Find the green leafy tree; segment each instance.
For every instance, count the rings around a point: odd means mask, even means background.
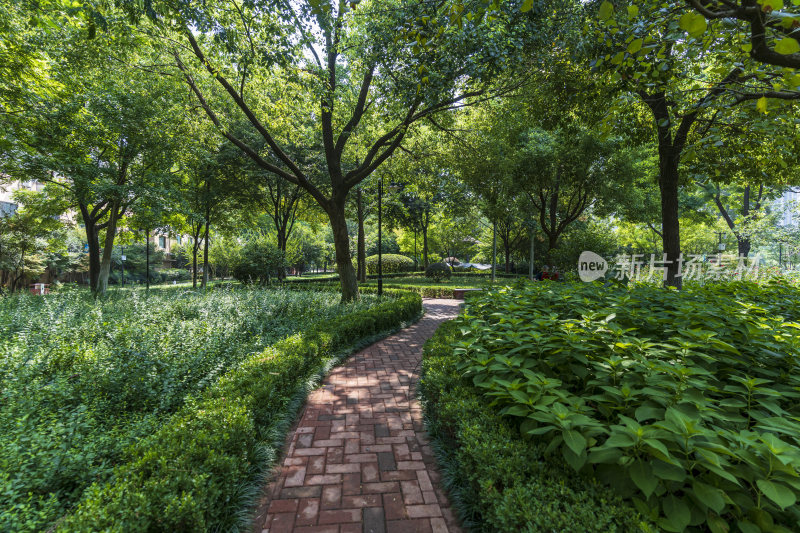
[[[523,30],[537,22],[533,17],[521,16],[515,8],[475,22],[452,16],[427,3],[392,2],[379,7],[366,2],[352,5],[344,2],[315,1],[296,5],[255,2],[242,5],[236,14],[213,3],[167,15],[191,48],[194,64],[175,50],[175,60],[201,106],[220,132],[264,169],[305,190],[327,214],[333,231],[343,300],[353,300],[358,294],[355,272],[352,266],[345,209],[348,194],[394,153],[412,126],[426,118],[466,104],[494,89],[488,83],[494,73],[505,66],[521,50],[529,34]],[[318,148],[326,167],[324,180],[316,183],[286,150],[273,125],[279,115],[276,107],[306,116],[313,105],[317,139],[310,145]],[[247,91],[248,83],[284,65],[292,67],[285,72],[303,72],[306,97],[277,92],[272,104],[259,104]],[[264,156],[229,128],[196,64],[262,136],[269,153]],[[398,39],[398,29],[417,40]],[[301,55],[295,44],[305,46],[306,55]],[[442,28],[431,34],[425,25]],[[269,54],[258,54],[255,50],[270,50]]]
[[[702,153],[702,147],[723,141],[714,126],[723,118],[736,117],[736,105],[755,100],[760,111],[766,112],[768,98],[790,101],[800,98],[800,92],[793,90],[776,91],[773,83],[784,78],[783,74],[751,60],[738,43],[736,30],[717,20],[709,29],[704,18],[691,11],[687,4],[672,4],[664,7],[658,2],[638,2],[618,11],[611,2],[605,1],[599,7],[600,31],[596,34],[603,50],[596,50],[595,69],[606,72],[624,96],[617,103],[627,105],[642,103],[648,111],[658,147],[663,250],[666,255],[666,284],[680,287],[680,244],[679,189],[686,182],[681,177],[681,162],[687,152]],[[775,134],[781,121],[773,119],[767,128]],[[782,142],[792,142],[784,137]]]
[[[153,60],[153,52],[147,41],[127,33],[115,36],[109,34],[87,41],[84,35],[68,27],[47,41],[51,49],[45,49],[49,81],[58,88],[44,95],[28,92],[25,113],[0,115],[0,119],[12,132],[14,145],[2,162],[11,177],[35,178],[48,184],[53,197],[66,198],[80,216],[86,231],[89,248],[90,283],[96,295],[106,292],[115,236],[121,219],[142,192],[165,180],[170,179],[171,155],[177,141],[173,135],[175,125],[180,123],[181,95],[174,90],[179,87],[170,79],[157,77],[137,67]],[[108,69],[109,62],[120,68]]]

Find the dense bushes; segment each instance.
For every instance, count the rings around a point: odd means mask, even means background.
[[[174,281],[176,282],[187,281],[191,279],[191,271],[184,269],[161,269],[154,274],[157,276],[159,281],[170,283]]]
[[[277,276],[284,271],[287,265],[283,252],[265,235],[252,237],[242,248],[237,261],[233,267],[233,276],[239,281],[245,283],[256,283],[263,285],[269,282],[271,277]]]
[[[557,461],[548,460],[543,444],[534,444],[520,435],[516,425],[501,419],[476,388],[461,375],[452,345],[461,338],[456,322],[449,322],[441,326],[432,339],[426,344],[420,386],[428,427],[432,434],[449,489],[466,525],[475,531],[534,531],[539,532],[568,531],[573,533],[603,531],[625,533],[646,529],[630,504],[625,504],[610,490],[580,476]]]
[[[502,289],[473,299],[457,325],[466,334],[454,349],[463,371],[503,415],[513,417],[520,431],[556,454],[551,459],[612,485],[618,493],[631,499],[641,513],[665,531],[681,531],[693,526],[716,533],[737,529],[743,532],[795,530],[800,522],[800,508],[795,504],[800,494],[800,379],[799,290],[779,284],[755,285],[741,282],[692,288],[681,292],[646,286],[630,288],[592,284],[529,284],[515,290]]]
[[[284,435],[307,381],[316,374],[327,369],[341,352],[419,315],[422,309],[419,295],[389,291],[390,298],[373,307],[321,322],[254,354],[190,401],[160,429],[131,448],[127,455],[128,461],[117,468],[111,483],[94,485],[75,513],[58,525],[61,531],[120,529],[130,531],[183,531],[230,530],[249,525],[241,523],[241,512],[252,499],[251,489],[284,442]]]
[[[87,294],[69,290],[46,297],[20,295],[0,299],[0,432],[0,531],[44,530],[83,497],[85,489],[94,482],[101,484],[111,478],[115,468],[135,457],[124,451],[150,434],[163,435],[157,430],[176,412],[246,358],[285,337],[312,326],[317,321],[343,325],[336,317],[364,311],[378,303],[376,298],[366,294],[359,303],[341,306],[339,294],[271,290],[220,290],[203,293],[172,289],[152,291],[146,298],[141,291],[124,292],[96,302]],[[236,402],[229,402],[230,413],[209,408],[199,415],[192,404],[183,413],[198,418],[184,426],[196,433],[196,424],[217,423],[217,415],[230,422],[232,432],[237,420]],[[189,457],[202,453],[192,448],[215,436],[186,434],[183,445]],[[377,309],[360,323],[345,324],[350,332],[384,312]],[[148,455],[148,462],[182,461],[169,455]]]
[[[452,275],[452,269],[447,264],[443,263],[434,263],[429,265],[425,272],[425,276],[436,281],[441,281],[446,279],[450,279]]]
[[[410,258],[397,254],[382,254],[381,261],[383,274],[388,274],[406,272],[411,272],[414,268],[414,261]],[[366,256],[366,263],[367,273],[371,275],[378,275],[378,255]]]

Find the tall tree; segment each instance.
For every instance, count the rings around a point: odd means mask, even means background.
[[[257,2],[240,5],[235,17],[227,10],[209,3],[172,15],[198,65],[257,130],[268,148],[266,157],[235,135],[218,113],[212,90],[203,82],[202,75],[178,49],[174,50],[175,61],[198,101],[220,132],[264,169],[305,190],[327,214],[333,231],[343,301],[358,298],[357,280],[351,261],[345,209],[348,193],[394,153],[414,124],[487,95],[491,76],[521,50],[527,37],[537,35],[522,29],[537,22],[531,13],[523,15],[514,9],[470,22],[427,2],[352,3],[321,0],[296,4]],[[276,135],[274,106],[261,106],[247,90],[247,82],[264,75],[264,64],[275,72],[275,66],[291,64],[290,72],[307,72],[307,85],[316,101],[314,115],[326,169],[326,179],[316,183],[292,158]],[[312,102],[292,95],[288,98],[275,95],[282,107],[298,106],[306,117]],[[298,54],[294,43],[305,46],[305,55]],[[360,158],[353,157],[359,146],[366,150]],[[275,54],[258,54],[256,50],[272,50]],[[345,166],[346,161],[358,161],[354,166]]]
[[[789,102],[800,97],[800,92],[792,90],[774,91],[773,81],[784,76],[752,61],[737,44],[736,30],[716,21],[709,30],[703,17],[689,11],[687,4],[673,4],[665,8],[658,2],[648,0],[630,6],[623,12],[615,10],[612,3],[605,1],[600,5],[598,16],[601,21],[598,37],[605,49],[598,52],[594,65],[595,69],[606,70],[625,96],[617,102],[629,108],[632,96],[647,108],[658,148],[663,250],[666,256],[666,285],[681,287],[680,258],[679,190],[684,181],[681,177],[681,161],[690,146],[703,144],[704,138],[715,135],[714,124],[728,110],[747,101],[755,100],[759,110],[766,111],[768,97]]]
[[[116,36],[106,35],[87,41],[84,35],[67,26],[60,36],[61,40],[48,40],[53,48],[46,50],[48,81],[57,88],[41,94],[29,92],[24,113],[0,115],[4,125],[14,132],[14,146],[6,155],[4,166],[10,177],[34,178],[50,184],[50,189],[60,189],[80,215],[86,231],[89,248],[91,289],[98,294],[106,292],[111,264],[111,254],[118,223],[136,197],[155,183],[170,179],[171,155],[177,141],[173,134],[180,123],[182,99],[172,79],[155,77],[138,67],[149,63],[153,53],[148,41],[126,33]],[[119,66],[111,71],[109,63]]]

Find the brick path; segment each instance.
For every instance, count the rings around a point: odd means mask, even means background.
[[[456,316],[460,301],[428,298],[424,303],[426,314],[418,323],[366,348],[332,371],[322,386],[310,395],[301,419],[290,439],[287,454],[279,473],[266,492],[256,517],[254,533],[302,532],[359,533],[434,532],[460,531],[448,500],[439,485],[439,477],[425,431],[414,389],[418,374],[423,344],[434,332],[440,323]]]

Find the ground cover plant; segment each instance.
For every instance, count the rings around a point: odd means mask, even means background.
[[[463,525],[475,532],[518,531],[550,533],[556,531],[578,533],[602,531],[612,533],[648,532],[656,530],[642,518],[630,502],[625,502],[613,490],[578,474],[562,461],[552,461],[546,452],[546,444],[533,442],[521,435],[516,421],[500,417],[481,392],[459,369],[460,357],[454,354],[453,346],[462,336],[457,322],[451,321],[442,325],[425,346],[420,385],[420,392],[427,425],[449,495],[459,513]]]
[[[619,495],[629,498],[644,517],[667,531],[702,530],[721,532],[796,531],[800,522],[800,426],[798,358],[800,354],[799,289],[786,284],[737,282],[689,288],[681,292],[646,286],[625,287],[594,284],[527,284],[475,296],[456,323],[463,336],[454,343],[454,353],[462,361],[459,370],[533,443],[544,446],[552,460],[612,486]]]
[[[123,291],[96,302],[85,291],[68,291],[46,297],[19,295],[0,299],[0,503],[0,531],[44,530],[82,498],[88,485],[109,480],[115,467],[126,461],[128,448],[157,431],[173,413],[251,356],[293,334],[317,324],[374,308],[379,300],[367,294],[357,303],[341,305],[339,295],[304,291],[221,289],[201,293],[174,289],[158,291]]]

